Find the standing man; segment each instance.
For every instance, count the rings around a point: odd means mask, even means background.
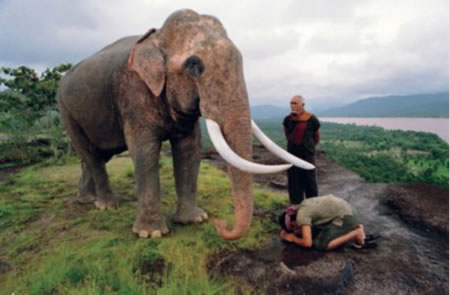
[[[286,117],[283,122],[285,134],[288,142],[288,152],[310,163],[315,164],[315,146],[319,143],[320,137],[319,131],[320,123],[316,116],[306,111],[304,107],[305,103],[304,99],[301,95],[297,95],[292,98],[290,103],[291,107],[291,114]],[[288,170],[288,187],[290,202],[292,204],[299,204],[306,198],[314,197],[318,195],[318,190],[316,173],[316,169],[312,170],[305,170],[294,166]]]

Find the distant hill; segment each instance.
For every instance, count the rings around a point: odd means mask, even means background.
[[[317,112],[317,115],[324,117],[409,117],[432,117],[449,118],[449,92],[444,93],[411,95],[405,96],[397,96],[375,97],[360,100],[348,105],[324,111]]]
[[[283,118],[290,113],[290,108],[288,107],[282,107],[271,105],[259,105],[255,106],[251,106],[251,114],[253,119],[266,119]]]

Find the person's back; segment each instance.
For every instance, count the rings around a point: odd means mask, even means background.
[[[282,229],[280,233],[281,238],[285,240],[307,248],[313,247],[319,250],[331,250],[343,245],[348,242],[353,240],[355,248],[370,247],[376,247],[376,243],[371,243],[366,245],[366,237],[363,225],[356,218],[354,210],[350,204],[342,199],[330,194],[325,196],[316,197],[304,200],[300,205],[296,205],[291,206],[279,216],[279,222]]]
[[[296,220],[298,225],[308,224],[312,226],[319,226],[327,223],[337,218],[341,218],[341,219],[345,216],[350,215],[350,216],[354,215],[354,211],[349,203],[342,199],[331,194],[329,195],[306,199],[298,206],[297,216]]]

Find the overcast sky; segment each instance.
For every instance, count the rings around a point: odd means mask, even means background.
[[[260,0],[197,1],[131,0],[0,0],[0,65],[13,67],[24,65],[40,70],[67,62],[75,63],[121,37],[145,33],[149,28],[159,28],[170,13],[181,8],[191,8],[202,14],[210,14],[220,19],[232,40],[243,54],[245,74],[251,105],[264,104],[287,105],[292,94],[304,94],[309,106],[316,107],[352,102],[365,97],[398,94],[402,95],[448,91],[449,75],[449,0],[347,0],[343,1],[327,0],[282,0],[278,1]]]

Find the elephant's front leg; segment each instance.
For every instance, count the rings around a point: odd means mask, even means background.
[[[176,188],[178,199],[177,209],[175,217],[175,221],[183,224],[194,223],[200,223],[208,218],[207,213],[196,205],[197,182],[201,157],[201,134],[199,124],[197,120],[193,131],[183,138],[171,139],[171,141]]]
[[[159,171],[159,158],[161,146],[161,142],[157,139],[141,137],[130,150],[133,156],[137,186],[138,196],[137,216],[133,226],[133,231],[141,237],[145,238],[149,237],[156,238],[168,232],[165,218],[161,212],[160,192]]]

